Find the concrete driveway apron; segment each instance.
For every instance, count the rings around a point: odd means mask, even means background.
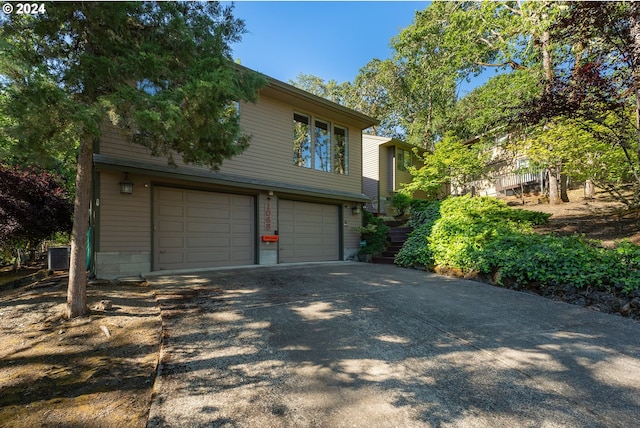
[[[347,262],[216,271],[149,278],[158,293],[164,325],[162,353],[148,427],[518,427],[635,427],[640,421],[640,322],[479,283],[389,266]]]

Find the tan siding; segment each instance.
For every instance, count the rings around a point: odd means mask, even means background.
[[[294,108],[278,101],[263,97],[257,104],[241,104],[241,124],[245,133],[252,135],[252,143],[245,152],[223,163],[219,172],[254,178],[265,178],[280,182],[353,192],[362,192],[361,177],[362,166],[361,145],[361,130],[346,123],[335,123],[349,128],[349,175],[341,175],[313,170],[296,166],[292,163],[292,124]],[[148,149],[125,142],[118,130],[109,127],[105,131],[100,143],[99,153],[131,159],[151,161],[166,164],[166,158],[152,158]],[[183,165],[180,155],[173,158],[178,165]]]
[[[362,218],[362,214],[357,215],[353,215],[351,206],[343,206],[342,209],[344,222],[344,231],[343,240],[344,248],[358,248],[360,240],[361,234],[356,229],[361,226]]]
[[[375,180],[379,180],[379,142],[371,137],[373,136],[362,135],[363,159],[363,165],[362,176]]]
[[[398,170],[396,170],[395,178],[394,191],[398,191],[402,189],[403,185],[403,184],[412,182],[412,177],[410,173],[406,171]]]
[[[372,203],[367,204],[366,208],[372,212],[379,212],[378,205],[380,181],[380,138],[368,135],[362,135],[362,145],[363,149],[362,156],[362,162],[363,168],[362,172],[363,178],[363,193],[371,199]]]
[[[122,195],[119,191],[119,182],[125,178],[121,173],[103,171],[100,175],[99,206],[100,225],[99,230],[99,246],[98,251],[106,252],[111,251],[150,251],[151,247],[150,215],[150,189],[144,187],[145,177],[130,174],[128,179],[134,183],[134,190],[132,195]]]
[[[392,196],[392,189],[390,189],[390,183],[393,183],[393,177],[395,169],[395,158],[394,154],[395,148],[394,146],[388,147],[383,145],[380,149],[380,198]]]
[[[116,156],[128,159],[148,161],[156,162],[160,164],[167,164],[166,158],[155,158],[151,156],[150,150],[143,146],[131,143],[127,143],[122,132],[117,128],[110,124],[104,124],[98,150],[98,152],[102,154]]]

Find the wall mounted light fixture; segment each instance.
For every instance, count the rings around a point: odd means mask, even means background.
[[[125,172],[125,176],[124,180],[119,183],[120,187],[120,193],[123,194],[132,194],[133,192],[133,185],[134,185],[128,178],[128,173]]]
[[[356,204],[351,208],[352,210],[352,214],[355,215],[359,215],[361,213],[361,209],[360,205]]]

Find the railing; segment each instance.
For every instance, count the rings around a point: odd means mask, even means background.
[[[531,172],[533,173],[515,174],[510,174],[496,177],[495,186],[498,192],[519,187],[522,185],[528,185],[534,183],[541,183],[541,172]]]

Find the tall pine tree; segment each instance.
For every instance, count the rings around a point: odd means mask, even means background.
[[[243,151],[249,145],[250,137],[242,133],[234,103],[238,101],[256,101],[258,91],[267,81],[260,75],[234,67],[229,45],[239,40],[245,24],[232,16],[233,8],[214,2],[67,2],[46,4],[46,12],[35,15],[5,15],[0,30],[0,89],[3,93],[2,114],[12,118],[7,134],[28,144],[45,149],[74,140],[79,142],[67,312],[68,318],[83,315],[86,310],[86,270],[85,261],[93,148],[108,120],[126,130],[130,141],[150,148],[154,154],[167,156],[171,163],[173,153],[179,153],[185,162],[217,168],[223,161]]]

